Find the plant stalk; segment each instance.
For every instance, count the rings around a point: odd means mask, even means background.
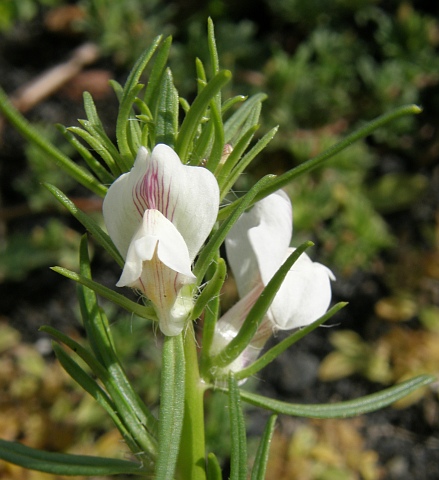
[[[183,427],[182,432],[179,456],[177,466],[177,477],[181,480],[185,479],[198,480],[206,480],[205,436],[204,425],[204,396],[205,388],[200,378],[195,334],[192,322],[185,333],[184,348],[186,363],[185,398]]]

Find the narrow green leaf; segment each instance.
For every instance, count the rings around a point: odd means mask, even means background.
[[[132,165],[132,153],[128,144],[127,131],[127,123],[131,114],[134,100],[141,88],[138,84],[140,78],[143,72],[160,43],[162,37],[158,36],[153,41],[151,45],[139,58],[131,71],[125,84],[120,102],[119,112],[116,124],[116,135],[118,146],[124,162],[123,171],[129,171]]]
[[[218,461],[216,456],[211,452],[210,452],[207,457],[207,480],[222,480],[223,477],[222,474],[221,468]]]
[[[268,310],[274,298],[285,278],[295,262],[306,249],[314,244],[311,242],[305,242],[300,246],[291,254],[274,275],[252,307],[238,333],[221,352],[210,359],[212,366],[222,368],[227,366],[241,354],[251,341]]]
[[[398,108],[378,117],[364,126],[358,129],[344,139],[315,157],[305,162],[277,177],[273,179],[272,183],[267,185],[265,189],[261,190],[254,200],[255,202],[264,198],[287,185],[295,178],[319,167],[325,162],[349,146],[356,141],[366,137],[378,129],[386,125],[392,121],[404,116],[422,113],[422,109],[416,105],[406,105]],[[225,218],[236,205],[237,200],[220,211],[219,219]],[[226,133],[226,142],[228,141]]]
[[[238,164],[233,163],[233,170],[230,175],[229,172],[223,173],[222,169],[219,174],[219,182],[221,185],[221,200],[229,192],[239,177],[245,170],[253,160],[268,144],[274,137],[278,130],[277,126],[265,134],[247,154],[240,160]],[[226,181],[224,183],[224,176]],[[222,182],[220,179],[222,176]]]
[[[172,37],[168,36],[157,49],[155,59],[150,73],[143,100],[149,108],[151,112],[155,116],[157,106],[159,97],[158,92],[161,86],[163,76],[166,66],[172,42]]]
[[[125,262],[110,238],[91,217],[82,211],[66,196],[58,189],[54,186],[47,183],[43,184],[62,205],[81,223],[92,236],[98,244],[104,248],[119,265],[122,269]]]
[[[126,386],[127,382],[124,377],[120,378],[117,375],[117,371],[106,369],[102,364],[97,361],[89,351],[69,337],[61,332],[49,326],[44,326],[39,329],[49,334],[68,347],[80,357],[90,368],[95,375],[100,379],[116,407],[118,414],[137,446],[135,450],[140,457],[150,460],[155,457],[157,449],[157,443],[154,436],[156,428],[156,420],[143,404],[131,388]]]
[[[45,139],[11,104],[5,92],[0,87],[0,111],[4,114],[7,119],[19,132],[25,139],[39,147],[53,161],[69,175],[81,184],[94,193],[101,197],[105,196],[107,188],[103,185],[89,172],[79,166],[52,144]]]
[[[178,126],[179,104],[178,93],[174,85],[171,70],[167,69],[164,74],[161,88],[159,92],[159,99],[156,123],[155,121],[156,131],[155,143],[163,143],[173,148],[178,131]]]
[[[142,134],[141,121],[136,117],[130,117],[129,121],[127,125],[127,138],[130,149],[132,153],[133,157],[136,157],[139,149],[142,144]],[[136,103],[137,96],[134,100],[134,103]]]
[[[143,475],[148,476],[149,472],[141,465],[133,462],[109,458],[79,455],[63,454],[38,450],[17,443],[0,440],[0,458],[6,461],[23,467],[30,470],[35,470],[57,475],[66,475],[95,476],[125,474]]]
[[[263,188],[268,183],[272,181],[272,175],[267,175],[258,181],[244,196],[240,198],[237,205],[235,205],[235,209],[225,221],[221,225],[208,242],[201,252],[194,268],[194,273],[197,277],[198,283],[200,284],[211,262],[215,256],[221,245],[224,241],[226,236],[234,224],[240,216],[248,207],[259,190]]]
[[[252,116],[255,109],[260,109],[261,102],[267,98],[266,94],[259,93],[247,99],[237,111],[225,122],[224,127],[225,139],[225,143],[229,143],[233,142],[235,137],[242,128],[245,123],[250,116]]]
[[[218,73],[219,69],[219,58],[217,50],[215,37],[214,26],[212,19],[209,16],[208,21],[208,45],[211,67],[211,75],[212,77]]]
[[[245,391],[240,391],[241,399],[251,404],[271,411],[277,413],[301,417],[316,418],[345,418],[359,415],[375,411],[388,406],[419,388],[427,385],[437,380],[436,377],[429,375],[421,375],[376,393],[353,400],[329,404],[292,404],[272,399]]]
[[[231,80],[231,74],[228,70],[223,70],[218,72],[194,100],[181,126],[181,128],[176,141],[175,149],[183,163],[187,163],[188,161],[193,141],[202,117],[205,113],[211,101],[219,90]]]
[[[115,159],[118,162],[120,158],[120,154],[113,142],[109,138],[101,121],[98,115],[97,110],[91,95],[87,92],[84,92],[83,96],[85,109],[88,121],[79,120],[80,124],[91,134],[96,137],[105,148]]]
[[[133,453],[140,453],[140,449],[133,439],[118,415],[116,407],[103,389],[99,387],[95,380],[82,369],[61,347],[54,343],[53,346],[54,351],[58,360],[64,369],[71,377],[77,383],[96,400],[96,402],[104,408],[120,432],[123,438]]]
[[[265,476],[269,457],[269,451],[274,430],[277,418],[277,415],[273,414],[268,420],[262,437],[259,444],[254,463],[251,476],[251,480],[265,480]]]
[[[238,103],[241,103],[246,101],[248,97],[242,95],[238,95],[231,98],[230,98],[223,103],[221,111],[222,115],[223,115],[231,108]]]
[[[167,480],[173,478],[179,451],[180,441],[183,424],[185,392],[185,360],[182,333],[180,335],[171,337],[167,336],[164,340],[162,366],[161,383],[159,425],[159,447],[156,468],[156,480]]]
[[[221,116],[219,108],[216,102],[212,101],[210,106],[210,110],[211,116],[210,122],[212,122],[214,129],[214,139],[213,144],[206,166],[211,172],[215,172],[221,160],[222,155],[224,146],[224,136],[223,125]]]
[[[138,93],[142,90],[143,86],[142,84],[136,84],[130,91],[126,93],[125,89],[119,109],[116,125],[116,134],[117,142],[121,155],[118,166],[122,172],[128,172],[132,167],[134,162],[134,158],[137,152],[133,151],[129,142],[129,137],[130,121],[139,121],[135,118],[135,114],[133,110],[133,106],[137,97]]]
[[[230,178],[230,174],[244,153],[251,141],[255,133],[259,129],[259,125],[254,125],[242,134],[233,149],[229,156],[225,162],[221,167],[217,173],[217,177],[221,192],[221,199],[223,199],[225,195],[229,191],[231,187],[227,188],[229,184],[233,185],[235,182],[231,183],[229,179]]]
[[[70,144],[74,147],[84,160],[89,168],[100,181],[104,184],[108,185],[114,182],[115,176],[110,173],[92,154],[89,149],[84,146],[67,128],[62,125],[58,124],[56,127]]]
[[[208,122],[200,126],[201,130],[201,134],[195,139],[193,149],[191,156],[191,165],[198,165],[205,162],[209,155],[209,148],[211,148],[212,141],[214,132],[214,125],[212,121],[208,121]]]
[[[347,302],[340,302],[334,306],[322,316],[314,322],[298,330],[274,346],[247,368],[235,373],[235,377],[238,381],[254,375],[274,360],[278,356],[291,346],[316,328],[324,323],[342,308],[347,305]]]
[[[98,303],[96,293],[91,289],[79,284],[78,287],[78,295],[83,323],[87,333],[87,337],[89,341],[94,354],[99,361],[107,368],[113,364],[116,360],[113,354],[114,348],[114,344],[108,322],[105,315],[101,313]],[[80,267],[80,272],[83,277],[92,280],[90,262],[88,253],[87,236],[85,235],[81,238],[79,259]]]
[[[120,176],[122,172],[117,164],[113,155],[107,150],[98,137],[83,129],[79,127],[69,127],[67,130],[73,133],[84,140],[102,159],[110,170],[112,174],[116,177]]]
[[[215,297],[220,295],[220,291],[225,280],[227,271],[226,265],[224,259],[220,258],[217,261],[215,268],[215,271],[212,277],[207,283],[198,297],[196,302],[191,316],[193,320],[199,318],[207,304],[211,299]],[[203,341],[203,349],[205,345]]]
[[[98,294],[120,306],[128,311],[141,317],[156,321],[157,319],[154,309],[150,307],[140,305],[130,300],[124,296],[96,282],[76,273],[62,267],[52,267],[52,270],[91,289]]]
[[[197,57],[195,60],[195,63],[197,83],[198,91],[197,89],[198,94],[200,93],[202,89],[206,86],[207,82],[207,78],[205,68],[203,63],[200,58]]]
[[[228,379],[229,393],[229,414],[230,420],[231,442],[230,480],[246,480],[247,476],[247,451],[246,430],[245,423],[240,401],[240,392],[235,378],[231,372]]]

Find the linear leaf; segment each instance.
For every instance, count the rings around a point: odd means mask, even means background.
[[[205,113],[211,101],[219,90],[231,80],[231,72],[227,70],[221,70],[216,74],[196,97],[182,123],[178,137],[176,142],[175,149],[183,163],[187,163],[189,159],[189,155],[195,135],[202,117]]]
[[[92,218],[79,209],[67,196],[57,188],[54,186],[46,183],[43,184],[62,205],[81,223],[97,242],[100,245],[106,250],[119,265],[122,269],[124,265],[124,260],[109,237]]]
[[[271,362],[292,345],[311,332],[316,328],[324,323],[342,308],[348,304],[345,302],[340,302],[331,308],[331,309],[318,319],[309,325],[299,329],[289,336],[277,344],[265,353],[252,364],[248,367],[234,374],[237,380],[241,380],[254,375]]]
[[[307,248],[313,245],[312,242],[305,242],[294,251],[286,260],[268,283],[249,312],[244,322],[236,336],[216,355],[211,360],[212,366],[222,368],[228,365],[239,356],[250,343],[284,280],[294,263]]]
[[[167,69],[164,74],[160,91],[159,92],[159,99],[156,122],[155,121],[156,132],[155,143],[163,143],[173,148],[178,130],[178,122],[179,106],[178,93],[174,85],[171,70]]]
[[[345,418],[355,416],[374,411],[388,406],[419,388],[436,381],[436,377],[429,375],[420,375],[379,392],[356,399],[347,401],[328,404],[294,404],[272,399],[245,391],[240,391],[241,399],[251,404],[271,411],[276,413],[302,417],[315,418]]]
[[[154,310],[150,307],[143,306],[132,301],[122,295],[117,293],[109,288],[83,276],[62,267],[52,267],[52,270],[85,286],[96,292],[96,293],[113,302],[130,312],[147,319],[156,320],[156,316]]]
[[[231,442],[231,455],[230,480],[246,480],[247,476],[247,451],[246,430],[244,418],[241,406],[239,389],[235,378],[231,372],[228,379],[229,393],[229,412],[230,420]]]
[[[93,476],[124,474],[146,475],[150,474],[141,465],[128,461],[108,458],[47,452],[31,448],[18,443],[0,440],[0,457],[4,460],[31,470],[35,470],[58,475],[70,475]]]
[[[277,418],[277,414],[272,414],[268,420],[259,444],[254,463],[252,471],[251,480],[264,480],[269,456],[269,451],[274,430]]]
[[[107,188],[98,181],[90,172],[79,166],[52,144],[45,139],[11,104],[5,92],[0,87],[0,110],[11,123],[20,133],[25,139],[39,147],[53,161],[69,175],[88,189],[101,197],[105,196]]]

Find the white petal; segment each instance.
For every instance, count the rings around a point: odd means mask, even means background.
[[[282,330],[287,330],[307,325],[316,320],[326,312],[329,306],[331,299],[331,286],[330,281],[335,279],[333,273],[325,266],[317,262],[313,262],[306,253],[303,253],[295,263],[287,275],[270,308],[269,315],[274,324],[275,328]],[[290,248],[287,256],[291,254],[295,249]]]
[[[290,244],[292,233],[292,208],[291,203],[286,193],[280,190],[255,204],[250,211],[244,213],[232,228],[226,240],[226,251],[229,262],[235,277],[240,297],[245,296],[252,288],[260,277],[266,285],[285,260],[285,253]]]
[[[262,282],[259,282],[254,289],[241,299],[220,318],[215,327],[215,333],[211,349],[211,354],[214,355],[220,352],[237,335],[249,312],[262,292],[263,288]],[[265,343],[271,336],[273,332],[273,325],[268,317],[263,321],[253,339],[239,357],[238,357],[221,371],[224,375],[229,371],[237,372],[248,366],[256,360]]]
[[[118,178],[110,188],[104,201],[103,209],[104,219],[110,236],[122,255],[126,255],[133,236],[141,223],[144,211],[151,209],[160,211],[181,233],[186,243],[191,261],[193,260],[212,229],[217,217],[219,205],[219,188],[213,173],[203,168],[183,165],[175,152],[168,145],[158,144],[149,155],[145,148],[141,146],[132,170]]]
[[[133,238],[127,253],[125,266],[117,286],[127,286],[141,290],[152,303],[159,319],[159,327],[165,335],[176,335],[182,331],[193,306],[192,288],[185,288],[195,283],[196,278],[191,271],[191,261],[185,241],[174,225],[157,210],[147,210],[144,214],[143,221]]]
[[[191,259],[190,259],[187,246],[182,236],[173,224],[157,210],[147,210],[144,214],[142,223],[133,237],[127,255],[125,266],[121,277],[116,286],[129,286],[139,288],[138,282],[143,270],[145,261],[151,261],[155,253],[162,264],[177,273],[183,274],[191,280],[195,280],[195,276],[191,273]]]

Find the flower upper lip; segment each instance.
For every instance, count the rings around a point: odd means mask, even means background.
[[[149,155],[145,147],[141,147],[131,171],[118,178],[109,189],[103,205],[104,220],[110,236],[125,260],[125,265],[117,286],[127,286],[141,290],[151,301],[156,311],[162,332],[168,335],[176,335],[183,329],[193,305],[192,290],[184,287],[197,283],[192,271],[192,262],[210,233],[217,218],[219,207],[219,187],[213,174],[204,168],[182,165],[178,155],[168,146],[159,143]]]
[[[279,190],[255,204],[251,210],[243,214],[230,231],[226,241],[226,250],[230,265],[235,277],[239,294],[242,299],[259,283],[266,285],[294,249],[289,247],[292,235],[292,205],[286,193]],[[273,301],[267,314],[276,329],[290,329],[310,324],[326,312],[331,300],[331,289],[330,280],[335,280],[334,274],[322,264],[312,261],[304,252],[290,270]]]

